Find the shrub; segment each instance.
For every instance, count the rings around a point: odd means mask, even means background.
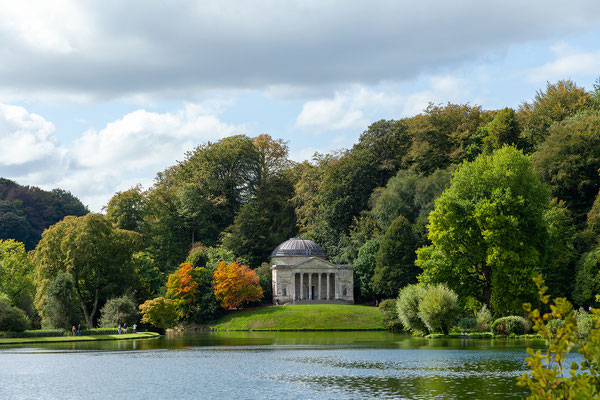
[[[460,319],[457,325],[459,329],[460,327],[460,331],[464,332],[465,331],[472,331],[477,329],[478,325],[477,318],[473,317],[467,317]]]
[[[419,316],[419,305],[425,290],[417,285],[409,285],[400,290],[396,303],[398,317],[405,328],[416,333],[426,333],[427,329]]]
[[[138,307],[142,315],[141,323],[148,323],[158,328],[166,329],[171,328],[176,325],[178,317],[178,313],[175,305],[173,301],[169,299],[165,299],[164,297],[160,297],[147,301]]]
[[[455,323],[459,311],[458,302],[458,297],[456,293],[450,289],[444,284],[439,284],[427,287],[420,302],[418,315],[424,324],[431,332],[440,331],[446,334],[449,332],[449,328]]]
[[[379,310],[381,311],[383,320],[390,330],[397,331],[402,330],[402,324],[398,316],[396,304],[396,299],[388,299],[382,301],[379,305]]]
[[[583,308],[579,308],[579,310],[575,311],[574,314],[576,319],[577,325],[577,337],[580,339],[584,339],[590,336],[591,331],[594,326],[594,321],[596,317],[592,314],[588,314]]]
[[[486,332],[490,330],[492,321],[492,317],[490,312],[485,303],[481,308],[476,314],[477,326],[477,330],[481,332]]]
[[[25,312],[17,307],[12,306],[7,295],[0,293],[0,331],[21,332],[25,331],[30,326],[30,322]]]
[[[491,327],[493,333],[499,335],[512,335],[510,334],[519,335],[526,334],[531,328],[530,324],[525,318],[518,316],[509,316],[496,319]]]
[[[548,330],[553,336],[557,334],[558,330],[562,328],[563,324],[563,320],[559,319],[553,319],[549,321],[548,321],[546,325]]]
[[[126,295],[114,298],[108,300],[101,310],[100,326],[104,328],[115,328],[120,324],[128,323],[131,325],[138,320],[136,306],[135,302],[131,296]]]

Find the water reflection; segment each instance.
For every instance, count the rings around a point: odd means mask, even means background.
[[[492,399],[523,397],[523,391],[515,385],[515,377],[523,372],[526,346],[543,347],[545,343],[538,341],[439,339],[426,339],[381,332],[225,332],[190,335],[181,334],[153,339],[125,341],[83,342],[31,345],[27,347],[0,347],[0,398],[107,398],[113,392],[125,397],[140,398],[231,398],[254,399],[311,398],[343,399],[382,398],[431,399],[481,398]]]

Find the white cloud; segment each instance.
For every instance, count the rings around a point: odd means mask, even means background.
[[[447,75],[448,76],[437,76],[429,78],[429,87],[424,90],[416,92],[403,96],[402,101],[402,114],[407,117],[421,113],[427,106],[431,102],[435,104],[451,102],[460,103],[468,98],[469,92],[465,85],[464,81],[455,77]]]
[[[19,106],[0,104],[0,167],[27,168],[27,166],[39,161],[50,158],[61,157],[66,151],[57,144],[54,134],[55,130],[54,124],[35,114],[29,112],[24,108]]]
[[[551,48],[556,58],[551,61],[533,69],[529,74],[529,80],[533,82],[542,82],[568,78],[583,74],[597,74],[600,70],[600,51],[581,52],[571,48],[564,42],[558,42]]]
[[[99,211],[116,191],[125,189],[138,183],[148,187],[156,173],[182,159],[186,152],[205,142],[244,132],[244,126],[224,123],[215,115],[207,112],[215,107],[213,103],[203,104],[189,104],[182,109],[174,112],[158,113],[139,110],[130,113],[117,120],[107,124],[102,130],[88,130],[68,149],[56,143],[53,124],[21,107],[1,105],[0,110],[0,164],[3,176],[12,178],[21,184],[36,185],[46,189],[58,187],[70,191],[95,211]]]
[[[315,127],[319,129],[330,130],[358,129],[365,128],[371,120],[370,115],[376,110],[380,112],[390,111],[396,108],[399,103],[399,97],[393,93],[377,92],[361,86],[357,86],[353,88],[342,92],[336,92],[333,98],[314,100],[306,102],[303,106],[296,120],[296,127]]]

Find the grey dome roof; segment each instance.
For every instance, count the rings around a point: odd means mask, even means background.
[[[271,254],[272,257],[283,256],[305,256],[326,257],[326,253],[318,244],[311,240],[300,238],[292,238],[280,244]]]

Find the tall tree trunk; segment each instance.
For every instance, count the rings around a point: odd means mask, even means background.
[[[89,329],[93,329],[94,327],[93,319],[97,309],[99,291],[99,287],[95,289],[94,302],[91,312],[88,311],[82,296],[78,285],[76,285],[77,293],[80,301],[80,305],[87,325]]]
[[[484,283],[483,295],[484,301],[487,306],[487,307],[491,309],[491,270],[487,263],[484,263],[482,267],[482,276]]]

